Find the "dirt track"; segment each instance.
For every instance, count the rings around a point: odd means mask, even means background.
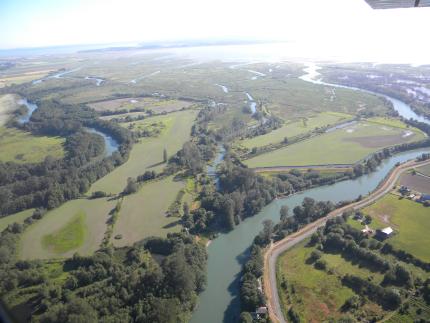
[[[410,161],[400,165],[392,170],[391,172],[377,188],[369,195],[361,200],[337,209],[328,214],[327,216],[307,225],[297,232],[271,245],[266,251],[264,257],[264,272],[263,276],[264,290],[267,299],[267,303],[270,317],[273,322],[278,322],[285,323],[279,298],[276,279],[276,262],[279,255],[303,240],[310,236],[320,227],[324,225],[328,219],[341,215],[345,211],[349,209],[357,210],[371,204],[389,192],[398,179],[401,174],[405,171],[415,167],[430,164],[430,159],[422,162]]]

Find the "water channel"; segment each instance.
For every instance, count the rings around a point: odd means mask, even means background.
[[[118,142],[112,137],[94,128],[89,128],[89,127],[85,129],[89,131],[90,132],[95,133],[103,137],[105,144],[105,157],[109,156],[113,154],[113,152],[117,151],[119,146]],[[18,123],[23,124],[27,123],[30,119],[33,112],[39,107],[34,103],[29,102],[26,98],[23,99],[19,100],[19,104],[21,105],[25,105],[27,108],[27,114],[23,115],[18,118]]]
[[[356,179],[339,182],[335,184],[312,189],[281,199],[275,200],[265,207],[256,216],[246,219],[231,232],[221,234],[208,246],[208,257],[207,286],[205,290],[200,296],[198,305],[191,319],[191,323],[204,323],[237,322],[240,314],[240,305],[239,294],[241,269],[249,254],[249,248],[254,238],[262,228],[262,222],[268,218],[275,222],[279,222],[279,211],[282,205],[288,205],[290,210],[301,203],[304,197],[309,197],[319,200],[330,200],[334,202],[353,199],[373,191],[395,165],[399,162],[403,162],[415,158],[423,153],[429,153],[429,148],[401,153],[383,161],[376,171]],[[405,118],[413,118],[429,124],[430,120],[416,115],[408,105],[400,101],[378,93],[373,93],[379,96],[383,96],[392,102],[395,109]],[[348,88],[350,87],[329,84],[314,80],[315,75],[310,75],[317,70],[305,69],[306,74],[301,79],[319,84],[338,87]],[[361,90],[356,88],[349,88],[355,90]],[[216,160],[222,161],[222,157]]]

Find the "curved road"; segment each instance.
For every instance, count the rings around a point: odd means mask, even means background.
[[[361,200],[344,206],[333,211],[326,216],[304,227],[300,230],[273,244],[266,250],[264,257],[264,272],[263,277],[264,287],[270,319],[274,322],[286,323],[283,315],[277,288],[276,273],[276,263],[279,255],[310,236],[320,227],[324,225],[328,219],[339,216],[345,211],[349,209],[357,210],[371,204],[389,192],[390,192],[393,186],[399,178],[402,173],[412,168],[425,165],[430,164],[430,160],[426,160],[421,162],[411,161],[404,163],[393,169],[380,185],[372,193]]]

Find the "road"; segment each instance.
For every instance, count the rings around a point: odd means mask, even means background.
[[[319,227],[324,226],[327,220],[334,217],[342,215],[343,212],[349,209],[357,210],[371,204],[389,192],[397,181],[402,173],[410,169],[420,166],[430,164],[430,160],[419,162],[409,161],[398,166],[391,171],[380,185],[370,194],[361,200],[344,206],[333,211],[323,218],[307,225],[297,232],[271,245],[266,251],[264,257],[264,272],[263,276],[264,288],[270,317],[273,322],[285,323],[286,322],[283,316],[282,309],[277,288],[276,275],[276,265],[277,259],[282,253],[312,235]]]

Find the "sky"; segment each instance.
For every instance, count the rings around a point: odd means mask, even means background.
[[[249,39],[286,41],[298,44],[307,50],[315,50],[341,56],[358,54],[363,55],[370,51],[381,54],[394,56],[401,60],[430,60],[430,50],[426,35],[430,29],[430,8],[419,8],[384,10],[373,10],[362,0],[179,0],[0,0],[0,49],[67,45],[122,42],[138,42],[164,40],[215,39]]]

